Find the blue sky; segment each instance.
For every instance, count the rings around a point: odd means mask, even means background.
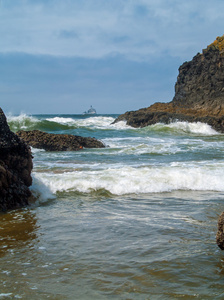
[[[93,105],[99,113],[122,113],[129,110],[134,110],[148,106],[155,102],[168,102],[172,100],[179,66],[184,62],[190,60],[217,37],[224,34],[224,21],[223,17],[224,5],[224,0],[190,0],[186,1],[176,0],[46,0],[0,0],[0,105],[6,113],[18,114],[22,112],[30,114],[47,113],[81,113]]]

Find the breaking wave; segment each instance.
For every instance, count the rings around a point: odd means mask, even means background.
[[[223,183],[224,179],[223,148],[224,141],[223,136],[212,129],[209,125],[202,123],[177,122],[166,124],[160,123],[143,128],[133,128],[127,125],[124,121],[112,124],[116,117],[115,115],[84,116],[80,115],[49,115],[29,116],[24,113],[19,116],[8,116],[8,124],[13,131],[38,129],[48,132],[68,133],[80,135],[94,132],[94,136],[104,142],[107,147],[102,149],[87,149],[74,153],[50,153],[40,150],[32,149],[34,157],[34,166],[32,191],[40,200],[50,199],[60,193],[89,193],[101,191],[115,195],[167,192],[177,190],[187,190],[224,191]]]
[[[137,129],[127,125],[125,121],[121,121],[117,123],[112,124],[115,119],[115,116],[108,116],[108,115],[84,117],[80,115],[56,116],[53,115],[49,116],[39,115],[41,116],[31,116],[24,114],[18,116],[14,116],[10,115],[6,117],[11,130],[15,132],[21,130],[42,130],[48,132],[71,130],[73,130],[85,128],[91,130],[125,130],[140,131],[146,134],[149,132],[166,132],[172,134],[183,134],[206,135],[217,135],[218,133],[207,124],[199,122],[190,123],[186,122],[179,122],[179,121],[168,124],[157,123],[157,124],[148,126],[144,128],[139,128]]]
[[[224,164],[208,164],[200,163],[196,164],[192,163],[172,163],[168,166],[146,167],[136,167],[124,166],[120,168],[110,168],[102,170],[76,170],[59,174],[55,173],[34,173],[34,182],[38,182],[38,190],[43,184],[42,193],[46,191],[52,195],[61,192],[74,192],[89,193],[104,190],[115,195],[152,193],[167,192],[178,190],[220,191],[224,192],[224,188],[223,184],[224,178]]]
[[[154,125],[149,126],[142,130],[149,130],[156,131],[161,132],[159,131],[166,132],[170,132],[171,134],[175,133],[184,134],[205,135],[215,135],[220,134],[209,125],[205,123],[197,122],[192,122],[192,123],[181,121],[177,121],[169,124],[158,123]]]
[[[21,130],[31,130],[35,129],[40,126],[41,122],[39,119],[25,114],[22,114],[18,116],[13,116],[11,115],[7,116],[7,121],[9,126],[11,130],[15,132]]]

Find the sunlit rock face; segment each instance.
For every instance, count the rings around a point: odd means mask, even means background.
[[[175,95],[172,101],[168,103],[156,103],[147,108],[145,108],[135,111],[127,112],[116,119],[115,122],[126,120],[128,125],[135,127],[143,127],[160,122],[165,123],[169,123],[176,120],[194,122],[200,121],[209,124],[215,129],[221,132],[224,132],[224,36],[217,38],[215,41],[200,53],[197,54],[191,61],[187,62],[180,66],[176,84],[175,85]]]

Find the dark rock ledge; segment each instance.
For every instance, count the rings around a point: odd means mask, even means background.
[[[84,148],[105,148],[104,144],[100,141],[94,138],[88,137],[84,137],[72,135],[64,134],[52,134],[44,132],[37,130],[31,131],[20,131],[16,134],[30,146],[35,147],[33,148],[43,149],[47,151],[76,151],[80,150]]]
[[[33,166],[32,163],[32,156],[30,148],[20,139],[17,135],[10,131],[6,118],[1,108],[0,109],[0,211],[4,211],[28,205],[32,197],[29,187],[32,183],[31,171]]]
[[[175,87],[175,94],[173,100],[168,103],[156,103],[147,108],[143,108],[139,110],[126,112],[118,117],[115,121],[115,123],[125,119],[128,125],[135,127],[143,127],[157,123],[169,123],[177,120],[182,121],[207,123],[216,130],[223,133],[224,131],[224,36],[217,38],[213,43],[203,50],[201,54],[199,53],[190,61],[183,64],[179,69],[179,73]]]

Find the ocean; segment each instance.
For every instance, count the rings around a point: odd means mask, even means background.
[[[224,253],[217,247],[215,239],[218,217],[224,209],[224,135],[217,132],[207,125],[200,123],[175,122],[167,125],[157,124],[143,128],[133,128],[122,122],[111,125],[118,115],[28,115],[22,114],[18,116],[7,115],[8,123],[12,131],[37,129],[51,133],[64,133],[98,138],[106,145],[103,149],[87,149],[71,152],[47,152],[41,149],[32,149],[34,166],[32,174],[33,182],[31,189],[37,200],[29,207],[0,214],[0,299],[149,299],[224,299]]]

